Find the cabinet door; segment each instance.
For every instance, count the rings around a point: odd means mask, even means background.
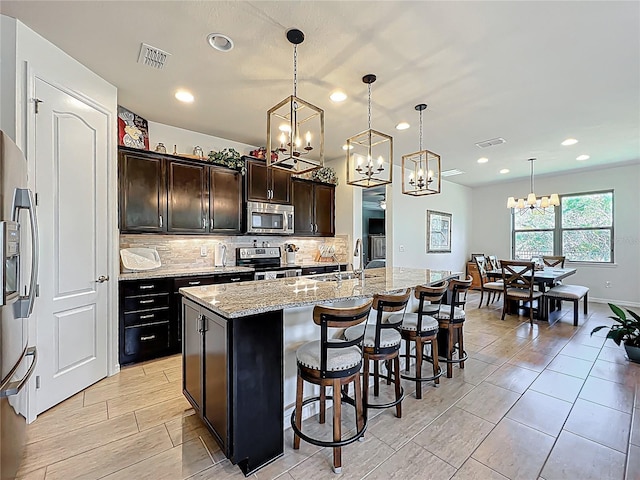
[[[183,391],[189,398],[196,409],[202,412],[202,366],[203,336],[200,331],[200,311],[187,302],[183,302],[181,306],[184,318],[183,325]]]
[[[120,228],[122,232],[161,232],[166,231],[166,195],[164,161],[161,157],[122,151],[119,155],[119,192]]]
[[[296,235],[309,235],[313,234],[315,230],[314,226],[313,209],[313,184],[309,182],[297,180],[292,180],[292,188],[294,211],[294,231]]]
[[[206,233],[208,229],[206,223],[208,208],[207,167],[203,165],[194,165],[171,161],[168,165],[168,220],[167,231],[177,233]]]
[[[210,219],[209,226],[211,232],[217,233],[240,234],[242,227],[242,177],[239,172],[222,168],[210,167]]]
[[[325,236],[335,236],[335,186],[320,184],[315,184],[314,189],[315,193],[314,198],[314,203],[315,231],[316,235]]]
[[[268,170],[265,162],[255,161],[249,161],[246,162],[247,172],[247,198],[251,201],[269,201],[268,186]]]
[[[208,314],[204,317],[205,325],[204,370],[205,400],[204,417],[215,431],[226,452],[228,448],[228,408],[227,395],[229,386],[228,381],[227,321]]]
[[[270,173],[271,177],[270,186],[272,193],[271,201],[275,203],[290,204],[291,202],[291,175],[289,172],[276,168],[270,168]]]

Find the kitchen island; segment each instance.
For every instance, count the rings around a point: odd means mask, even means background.
[[[316,304],[356,304],[378,293],[392,293],[417,285],[431,285],[458,276],[458,272],[388,267],[366,270],[364,278],[340,278],[333,274],[314,277],[296,277],[222,285],[180,288],[183,298],[183,393],[217,440],[226,456],[247,475],[283,454],[285,412],[294,406],[296,369],[295,351],[302,343],[319,338],[319,327],[313,323],[311,312]]]

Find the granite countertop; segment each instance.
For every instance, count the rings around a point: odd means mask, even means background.
[[[131,280],[170,277],[193,276],[202,275],[225,274],[239,273],[254,272],[254,268],[248,267],[231,266],[223,267],[218,267],[197,265],[191,266],[169,267],[154,270],[143,271],[135,272],[124,272],[119,274],[119,280]]]
[[[462,273],[439,270],[387,267],[388,268],[366,269],[364,281],[357,278],[339,281],[321,281],[320,278],[332,276],[331,274],[303,277],[293,277],[270,280],[181,288],[179,293],[226,318],[235,318],[288,308],[371,297],[376,293],[388,293],[419,285],[428,285],[460,275]]]

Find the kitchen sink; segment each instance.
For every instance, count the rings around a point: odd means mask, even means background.
[[[340,279],[337,273],[328,274],[324,275],[320,275],[316,277],[313,277],[314,280],[326,282],[344,280],[348,280],[352,279],[359,278],[359,276],[353,272],[343,272]]]

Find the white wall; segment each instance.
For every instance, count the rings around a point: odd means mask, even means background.
[[[256,149],[257,147],[242,143],[236,142],[222,138],[180,128],[151,121],[147,118],[149,129],[149,144],[150,150],[154,150],[158,143],[163,143],[167,149],[167,153],[172,153],[175,145],[178,153],[187,154],[193,154],[193,150],[195,146],[201,146],[206,156],[211,150],[218,151],[227,148],[233,148],[242,155],[248,155],[250,151]]]
[[[640,305],[640,163],[623,166],[550,176],[535,176],[535,189],[538,194],[560,193],[564,194],[614,189],[614,247],[615,265],[605,265],[577,263],[568,264],[577,268],[577,273],[567,279],[564,283],[584,285],[590,287],[590,300],[605,301]],[[522,196],[529,193],[529,179],[520,181],[493,185],[473,189],[472,232],[470,239],[470,251],[496,255],[500,258],[511,258],[510,212],[506,207],[507,196]],[[611,288],[604,288],[607,281],[611,282]]]
[[[335,169],[338,177],[338,185],[336,188],[336,194],[335,205],[336,213],[335,226],[337,235],[346,235],[348,238],[348,246],[347,250],[350,263],[353,259],[352,253],[356,239],[362,237],[362,195],[360,187],[353,187],[347,184],[347,175],[346,162],[345,158],[341,158],[325,162],[325,165]]]
[[[387,255],[392,254],[393,266],[452,270],[465,273],[470,250],[469,243],[471,236],[472,189],[443,180],[440,194],[418,197],[402,194],[402,172],[400,166],[394,166],[394,179],[390,195],[387,187],[387,230],[392,232],[391,238],[387,242]],[[451,253],[426,253],[427,210],[433,210],[452,214],[452,226]]]

